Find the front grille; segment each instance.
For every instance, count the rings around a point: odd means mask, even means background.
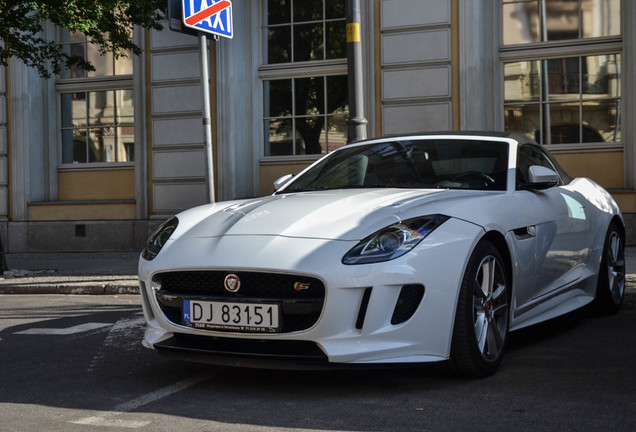
[[[282,323],[279,332],[286,333],[308,329],[316,323],[322,311],[325,295],[325,287],[321,280],[311,277],[295,275],[259,272],[197,271],[160,272],[152,279],[161,286],[155,294],[164,315],[175,324],[181,324],[183,300],[190,299],[257,303],[261,302],[278,303],[282,311]],[[240,289],[236,292],[229,292],[224,285],[225,277],[231,273],[240,278]],[[228,329],[219,331],[237,331]]]

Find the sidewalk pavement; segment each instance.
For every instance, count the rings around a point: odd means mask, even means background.
[[[104,295],[135,294],[139,292],[137,274],[138,252],[101,252],[97,253],[32,253],[4,254],[9,270],[0,277],[0,294],[100,294]],[[625,298],[625,304],[636,305],[636,247],[628,247],[625,252],[627,279]]]
[[[10,270],[0,276],[0,294],[106,294],[110,295],[125,294],[134,294],[139,293],[137,273],[137,265],[139,257],[139,252],[101,252],[97,253],[29,253],[5,254],[7,265]]]

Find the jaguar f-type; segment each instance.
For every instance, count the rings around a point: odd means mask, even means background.
[[[143,343],[161,353],[178,358],[224,365],[259,367],[354,367],[437,362],[446,370],[462,376],[481,377],[494,374],[503,358],[509,333],[589,305],[604,313],[618,312],[625,290],[624,223],[619,208],[608,192],[589,178],[570,178],[547,151],[526,136],[509,133],[446,133],[382,138],[345,145],[318,160],[296,176],[287,175],[276,182],[277,191],[269,196],[203,205],[180,213],[164,222],[150,238],[140,258],[139,271],[143,308],[147,324]]]

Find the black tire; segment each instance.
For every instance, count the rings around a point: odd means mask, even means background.
[[[611,223],[608,229],[605,239],[598,275],[598,281],[595,302],[596,309],[600,314],[607,315],[616,314],[620,309],[623,302],[625,290],[625,270],[624,243],[622,233],[618,228],[615,223]]]
[[[508,272],[500,253],[494,245],[486,240],[477,245],[468,262],[461,286],[454,325],[450,357],[446,364],[447,369],[455,375],[467,377],[485,377],[494,374],[503,358],[508,336],[510,316],[510,280]]]

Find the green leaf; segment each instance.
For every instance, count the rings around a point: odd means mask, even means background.
[[[50,0],[36,1],[2,0],[0,4],[0,64],[7,65],[10,58],[20,59],[27,65],[36,69],[41,76],[47,78],[54,74],[58,74],[64,68],[75,66],[88,70],[94,70],[94,66],[82,58],[65,53],[53,40],[43,39],[44,22],[49,21],[58,26],[83,33],[94,43],[102,53],[112,52],[116,58],[123,56],[130,51],[138,55],[142,53],[142,49],[133,42],[131,29],[136,26],[146,29],[162,30],[161,22],[167,12],[167,0]]]

